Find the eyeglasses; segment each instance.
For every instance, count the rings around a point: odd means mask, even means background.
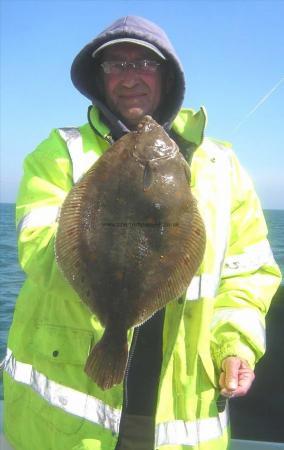
[[[121,74],[130,69],[140,74],[147,74],[156,72],[161,63],[154,60],[150,60],[144,59],[146,60],[140,60],[128,62],[129,61],[104,61],[101,65],[105,74]]]

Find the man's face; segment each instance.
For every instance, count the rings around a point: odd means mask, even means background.
[[[106,103],[111,110],[119,115],[130,128],[135,127],[139,122],[143,116],[147,114],[152,115],[160,104],[162,85],[162,78],[160,66],[156,71],[145,73],[137,71],[132,67],[128,67],[127,69],[118,74],[112,73],[103,73],[104,86]],[[133,62],[146,59],[159,61],[153,52],[138,45],[132,44],[118,44],[110,47],[105,50],[103,56],[103,61],[120,61]]]

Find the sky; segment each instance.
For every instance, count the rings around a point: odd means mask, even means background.
[[[241,162],[252,178],[263,207],[267,209],[284,209],[284,33],[283,28],[284,2],[275,0],[263,1],[244,1],[136,0],[123,1],[117,0],[68,0],[0,0],[1,10],[1,91],[0,202],[15,202],[25,156],[33,150],[55,127],[78,126],[86,122],[86,113],[89,102],[74,87],[70,79],[70,66],[77,53],[104,28],[119,17],[126,15],[140,15],[155,22],[166,30],[182,62],[186,75],[187,87],[184,106],[197,110],[204,105],[208,113],[207,136],[231,142]]]

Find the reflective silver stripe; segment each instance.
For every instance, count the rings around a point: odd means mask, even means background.
[[[66,143],[72,163],[73,169],[73,180],[75,184],[87,170],[91,167],[98,157],[95,152],[91,151],[86,153],[83,149],[83,142],[82,137],[80,131],[76,128],[58,128],[59,133],[62,138]]]
[[[6,360],[5,356],[1,361],[0,364],[0,375],[4,369]]]
[[[7,353],[4,365],[4,370],[16,381],[29,386],[38,394],[51,405],[62,409],[66,412],[85,419],[91,422],[102,426],[118,434],[121,411],[111,407],[100,400],[94,397],[68,387],[59,384],[49,379],[44,375],[36,370],[29,364],[24,363],[17,361],[11,351],[7,348]]]
[[[236,255],[231,256],[226,258],[224,263],[223,276],[228,276],[235,275],[246,272],[250,271],[254,271],[258,269],[264,265],[274,265],[275,261],[268,241],[264,240],[254,245],[245,248],[244,253]]]
[[[49,226],[55,223],[57,219],[59,214],[60,208],[59,206],[48,206],[44,207],[34,208],[31,212],[22,217],[17,227],[18,234],[25,229],[29,228],[45,226]]]
[[[203,297],[210,297],[214,298],[216,296],[219,283],[219,279],[212,275],[207,274],[203,274],[200,276],[194,276],[187,290],[185,301],[193,301]]]
[[[266,340],[265,327],[257,310],[250,308],[244,308],[220,308],[216,310],[213,316],[211,323],[211,329],[215,328],[220,325],[224,323],[231,324],[237,327],[239,333],[244,332],[249,333],[253,341],[257,342],[264,350],[266,347]]]
[[[29,364],[21,362],[16,360],[10,349],[8,349],[4,363],[4,370],[16,381],[24,384],[30,387],[52,406],[60,408],[66,412],[84,419],[104,427],[118,434],[121,415],[120,410],[113,408],[102,401],[94,397],[68,387],[64,386],[49,379],[44,375],[36,370]],[[156,446],[169,445],[194,445],[200,442],[221,437],[228,423],[228,415],[226,410],[216,417],[189,422],[179,420],[158,424],[156,427]]]
[[[156,447],[166,445],[182,445],[195,446],[203,442],[221,438],[229,424],[229,416],[227,406],[224,411],[217,416],[205,419],[200,419],[193,422],[188,422],[180,420],[162,423],[156,426],[156,436],[155,443]]]

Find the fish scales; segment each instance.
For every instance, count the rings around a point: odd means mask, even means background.
[[[128,133],[109,148],[73,188],[67,196],[61,210],[56,241],[56,257],[61,270],[81,298],[98,318],[105,328],[104,336],[93,348],[87,359],[85,371],[102,389],[107,389],[122,381],[128,357],[127,336],[128,329],[141,324],[168,303],[181,295],[188,287],[202,260],[205,246],[205,230],[195,200],[190,191],[190,172],[187,164],[176,145],[162,128],[149,116],[145,116],[138,126],[136,131]]]

